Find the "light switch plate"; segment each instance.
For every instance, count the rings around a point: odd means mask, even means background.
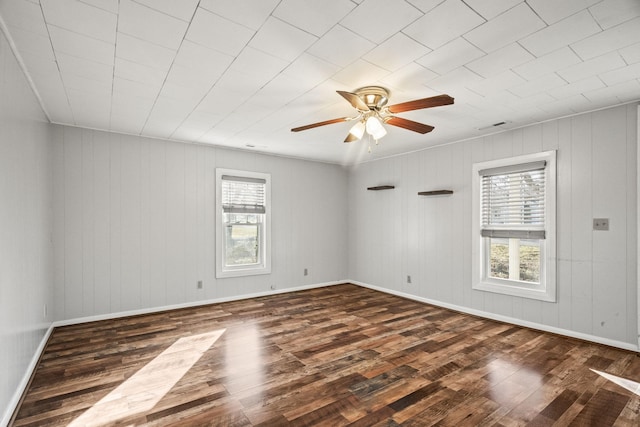
[[[607,218],[594,218],[593,221],[593,230],[606,231],[610,230],[609,229],[609,219]]]

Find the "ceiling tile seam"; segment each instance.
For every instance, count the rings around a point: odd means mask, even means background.
[[[278,5],[274,7],[264,20],[259,26],[258,29],[252,28],[242,23],[229,18],[222,15],[213,10],[209,9],[204,5],[200,5],[200,1],[199,0],[198,7],[209,13],[213,14],[225,20],[236,24],[256,33],[263,27],[269,17],[272,16],[273,11],[276,9],[282,0],[278,4]]]
[[[355,34],[376,45],[376,47],[385,42],[394,36],[397,32],[401,32],[406,35],[404,32],[405,29],[414,23],[418,20],[423,18],[426,14],[421,10],[411,3],[405,0],[401,0],[406,4],[415,9],[415,10],[421,15],[411,21],[390,36],[385,39],[379,43],[366,37],[365,35],[357,33],[342,23],[346,18],[357,10],[360,5],[351,11],[336,24],[342,26],[346,29]]]
[[[598,26],[601,30],[601,32],[606,30],[604,29],[600,23],[594,14],[593,15],[592,8],[596,5],[593,5],[587,8],[586,7],[587,11],[593,20]],[[578,13],[577,11],[574,15]]]
[[[40,1],[38,4],[45,27],[46,28],[54,59],[55,64],[58,71],[65,95],[70,114],[71,114],[71,120],[76,124],[76,119],[73,107],[70,101],[67,86],[64,81],[63,74],[60,68],[58,60],[51,36],[49,28],[43,8]]]
[[[150,6],[148,4],[142,3],[136,0],[130,0],[133,2],[142,7],[144,7],[153,11],[174,19],[176,19],[186,23],[189,23],[190,21],[185,20],[179,17],[172,15],[161,10]],[[120,1],[118,0],[118,8],[120,8]],[[197,10],[197,5],[195,9],[194,7],[194,11]],[[198,6],[200,2],[201,1],[198,1]],[[193,14],[191,19],[192,20],[193,18]]]
[[[249,28],[243,25],[242,26],[247,28],[254,33],[249,39],[243,48],[242,48],[216,80],[196,104],[189,114],[185,117],[175,129],[171,132],[170,137],[174,135],[179,129],[197,109],[211,92],[219,81],[221,80],[230,69],[236,61],[241,54],[247,47],[256,36],[259,31],[263,28],[267,21],[266,18],[262,23],[260,27],[256,30]],[[230,111],[219,120],[208,128],[207,131],[202,134],[202,136],[214,129],[218,124],[227,118],[240,107],[245,104],[249,100],[247,100],[241,104],[234,110]],[[171,69],[175,61],[175,56],[174,58],[160,90],[158,94],[143,128],[143,131],[147,123],[151,114],[168,76]],[[182,41],[178,48],[178,52],[186,37],[186,35],[191,25],[190,21]],[[257,48],[251,47],[271,57],[275,58],[280,59],[272,55]],[[204,10],[222,18],[227,19],[215,13],[210,11],[204,7],[200,7]],[[262,86],[258,90],[262,89],[266,84],[270,83],[274,79],[271,79]],[[192,42],[200,46],[207,47],[198,43]],[[271,13],[273,13],[274,8]],[[235,22],[233,21],[229,20],[231,22]],[[217,51],[216,49],[211,49]],[[281,70],[278,74],[282,72]],[[176,54],[177,57],[177,51]]]
[[[50,123],[52,123],[51,117],[45,106],[42,98],[36,87],[35,83],[27,69],[23,59],[18,50],[15,42],[9,32],[6,24],[1,15],[0,16],[0,31],[4,36],[7,41],[14,56],[22,72],[37,100],[45,116]]]
[[[320,37],[304,51],[306,53],[316,58],[327,62],[340,68],[334,75],[338,73],[341,70],[353,64],[366,55],[372,52],[378,45],[372,42],[372,44],[375,46],[370,49],[362,53],[362,55],[346,65],[346,66],[333,62],[331,60],[320,57],[309,52],[316,44],[322,41],[322,37]],[[333,29],[339,26],[345,30],[353,34],[358,37],[360,37],[365,40],[370,41],[357,33],[353,31],[347,27],[337,22],[327,33]]]
[[[78,0],[79,2],[91,7],[113,14],[113,12],[107,9],[101,7],[95,4],[89,3],[83,0]],[[119,6],[119,1],[118,4]]]
[[[114,97],[114,89],[116,77],[115,72],[116,67],[117,37],[119,26],[119,19],[116,19],[116,26],[115,30],[116,34],[116,45],[114,49],[113,56],[112,77],[111,86],[111,90],[109,120],[109,130],[113,129],[112,128],[113,113]],[[120,10],[120,3],[118,0],[118,17]]]

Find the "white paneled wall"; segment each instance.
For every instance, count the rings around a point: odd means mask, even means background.
[[[362,164],[351,169],[349,177],[349,277],[360,282],[468,309],[601,338],[620,343],[637,344],[636,229],[636,199],[637,105],[633,104],[559,120],[410,154]],[[551,303],[471,290],[471,167],[473,163],[546,150],[558,150],[557,211],[558,303]],[[610,232],[592,231],[592,218],[610,218]],[[417,191],[451,189],[455,193],[450,196],[426,197],[417,196]],[[371,185],[395,184],[396,189],[376,192],[365,190]],[[411,275],[413,284],[406,283],[407,275]]]
[[[56,319],[61,320],[266,292],[273,286],[278,290],[345,279],[347,271],[347,172],[340,166],[198,145],[184,144],[61,126],[55,126],[55,252],[57,258],[55,276]],[[266,172],[272,175],[272,274],[237,278],[215,279],[215,171],[216,167]],[[204,281],[204,289],[196,289],[198,280]],[[308,276],[303,275],[304,268],[308,269]]]
[[[48,310],[53,310],[53,249],[51,238],[53,226],[51,210],[53,191],[50,133],[49,125],[18,64],[1,30],[0,33],[0,425],[9,418],[21,387],[25,385],[29,366],[52,320],[50,313],[45,316],[45,304]]]

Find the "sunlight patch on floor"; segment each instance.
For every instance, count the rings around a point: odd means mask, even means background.
[[[124,418],[147,412],[153,408],[189,370],[226,330],[223,329],[207,333],[181,338],[98,402],[68,425],[74,427],[97,426],[115,422]]]
[[[611,374],[610,374],[593,369],[590,368],[590,370],[614,383],[639,396],[640,396],[640,383]]]

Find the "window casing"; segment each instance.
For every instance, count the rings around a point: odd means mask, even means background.
[[[271,273],[270,252],[270,174],[217,168],[216,173],[216,212],[217,216],[216,225],[216,277],[220,278],[264,274]]]
[[[473,164],[473,289],[550,301],[556,301],[555,216],[556,180],[556,151],[550,151],[511,158]]]

